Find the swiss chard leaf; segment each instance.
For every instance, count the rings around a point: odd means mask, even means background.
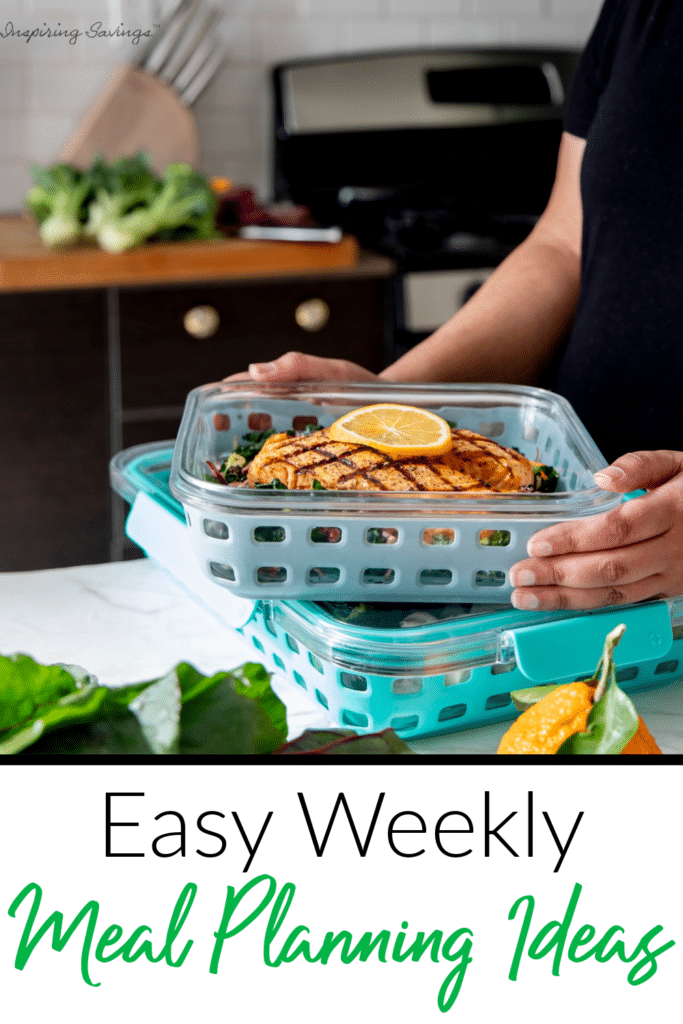
[[[266,754],[278,748],[286,737],[286,709],[270,687],[270,675],[260,664],[248,663],[231,672],[220,672],[210,677],[204,676],[188,663],[181,663],[174,669],[181,692],[180,729],[175,752],[183,754],[208,754],[227,755]]]
[[[188,663],[181,663],[160,679],[111,689],[101,686],[83,670],[72,666],[41,666],[26,655],[0,659],[0,709],[7,724],[0,734],[0,755],[16,754],[29,748],[36,754],[171,754],[175,753],[238,754],[263,754],[279,748],[286,738],[286,711],[270,687],[270,676],[262,666],[251,662],[232,672],[204,676]]]
[[[327,730],[307,730],[296,739],[285,745],[275,752],[278,755],[317,756],[369,756],[406,755],[415,756],[413,752],[403,740],[390,728],[374,734],[358,735],[351,730],[335,729]]]
[[[101,714],[102,707],[106,697],[106,690],[94,682],[79,691],[75,691],[57,698],[50,705],[43,704],[25,721],[13,728],[8,730],[0,736],[0,755],[13,754],[18,753],[34,743],[47,732],[60,727],[92,720]]]
[[[84,670],[58,665],[43,666],[26,655],[20,653],[5,657],[0,656],[0,730],[13,729],[23,724],[27,724],[44,709],[65,697],[76,694],[86,685],[90,678]]]
[[[217,755],[262,755],[271,753],[283,743],[284,734],[273,725],[266,712],[257,702],[237,692],[234,676],[229,673],[220,673],[214,680],[213,688],[205,687],[183,706],[181,714],[181,729],[177,753],[188,755],[200,754]]]
[[[232,671],[233,679],[237,693],[255,702],[264,710],[275,727],[280,731],[282,738],[286,738],[287,733],[286,710],[285,706],[270,687],[271,674],[259,663],[246,663],[239,668]]]
[[[109,718],[79,725],[69,725],[55,730],[43,736],[24,752],[30,755],[52,755],[75,756],[103,755],[114,756],[149,756],[153,753],[145,739],[138,721],[132,713],[126,710],[124,714],[114,718]]]
[[[153,754],[159,755],[174,754],[177,750],[179,741],[182,697],[181,685],[178,676],[177,669],[173,669],[163,677],[148,686],[129,702],[129,708],[137,720],[143,735]]]
[[[144,736],[154,754],[183,754],[232,755],[267,754],[281,745],[286,736],[286,709],[270,687],[270,675],[260,664],[248,663],[231,672],[220,672],[206,677],[189,663],[180,663],[162,679],[133,688],[137,693],[128,705],[137,718]]]
[[[107,689],[80,669],[67,666],[39,666],[25,655],[6,660],[6,671],[18,664],[20,677],[5,688],[13,698],[14,725],[0,734],[0,754],[12,754],[27,750],[34,754],[85,755],[101,754],[116,755],[264,755],[269,753],[324,756],[385,755],[412,755],[412,751],[390,728],[379,733],[359,736],[351,730],[308,731],[292,743],[286,744],[286,709],[269,685],[271,676],[261,664],[248,663],[233,671],[204,676],[190,664],[180,663],[162,678],[129,686]],[[17,713],[29,712],[28,716],[17,721]]]

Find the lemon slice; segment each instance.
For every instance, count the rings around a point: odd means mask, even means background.
[[[444,419],[426,410],[412,406],[393,404],[379,404],[361,408],[348,413],[332,424],[328,429],[330,440],[363,444],[397,458],[418,456],[437,457],[452,449],[451,427]]]

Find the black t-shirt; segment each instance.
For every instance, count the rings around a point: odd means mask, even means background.
[[[582,286],[573,328],[550,385],[571,402],[608,461],[632,450],[665,448],[683,450],[683,92],[683,0],[606,0],[577,72],[565,118],[565,130],[587,140],[580,178],[583,209]]]

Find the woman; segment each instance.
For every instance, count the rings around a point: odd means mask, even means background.
[[[485,381],[536,383],[543,372],[545,384],[569,399],[612,466],[595,475],[599,487],[622,493],[645,487],[649,493],[603,516],[539,531],[528,544],[529,557],[511,569],[512,603],[522,609],[592,608],[683,594],[683,411],[680,400],[683,359],[683,5],[678,0],[606,0],[580,63],[568,105],[553,190],[546,209],[533,231],[450,321],[376,377],[353,363],[289,352],[271,364],[253,364],[247,373],[228,378],[273,382],[289,380],[383,380],[389,382]]]

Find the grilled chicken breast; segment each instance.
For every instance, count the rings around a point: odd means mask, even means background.
[[[526,486],[533,485],[534,479],[532,465],[529,460],[515,450],[504,447],[481,435],[466,429],[452,430],[453,448],[441,457],[448,466],[471,476],[497,491],[517,491]]]
[[[514,491],[533,483],[533,470],[530,462],[519,454],[468,430],[453,430],[453,449],[439,458],[417,457],[395,459],[368,446],[330,440],[327,430],[323,429],[305,436],[291,437],[285,434],[277,434],[268,439],[249,466],[247,474],[247,486],[269,483],[277,478],[289,489],[312,489],[316,480],[327,490],[436,491],[487,493],[491,491]]]

